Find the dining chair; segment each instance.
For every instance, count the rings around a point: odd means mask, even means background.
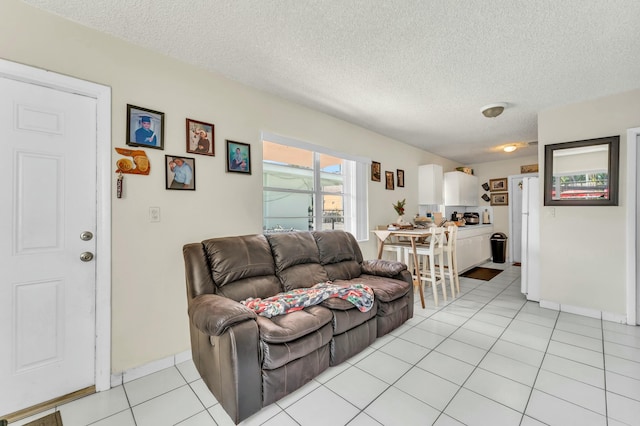
[[[403,262],[404,260],[404,256],[403,251],[406,246],[410,244],[410,243],[404,241],[400,241],[397,237],[389,237],[389,241],[384,243],[383,252],[389,253],[394,256],[396,261]],[[387,230],[389,226],[385,225],[377,225],[375,230]]]
[[[443,265],[444,269],[445,275],[449,280],[452,297],[455,297],[460,294],[459,275],[458,277],[457,258],[456,252],[458,227],[454,225],[447,227],[447,234],[445,238],[446,242],[443,245],[444,256],[447,262]]]
[[[430,228],[430,232],[427,242],[420,244],[416,244],[416,254],[418,258],[418,266],[420,285],[424,282],[432,288],[435,306],[438,306],[438,283],[442,288],[443,298],[446,303],[447,297],[443,262],[444,250],[443,250],[445,234],[444,233],[444,228],[435,226]],[[404,248],[405,264],[410,265],[413,263],[413,251],[411,245]],[[415,270],[410,266],[410,270]]]

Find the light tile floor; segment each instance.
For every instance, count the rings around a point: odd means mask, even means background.
[[[640,425],[640,327],[627,326],[540,308],[537,303],[527,302],[520,292],[520,268],[504,264],[486,264],[504,271],[488,282],[461,278],[461,296],[435,308],[429,289],[427,293],[428,307],[422,310],[417,296],[413,318],[400,328],[374,342],[369,348],[341,365],[331,368],[302,388],[244,421],[243,425],[462,425]],[[60,406],[64,426],[229,425],[233,423],[205,386],[190,361],[100,393]],[[11,425],[21,425],[33,419],[25,419]]]

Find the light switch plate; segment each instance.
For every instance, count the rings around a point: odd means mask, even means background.
[[[160,222],[160,208],[158,207],[150,207],[149,210],[149,221],[152,222]]]

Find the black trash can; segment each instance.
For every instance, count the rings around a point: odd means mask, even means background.
[[[491,245],[493,261],[495,263],[505,263],[506,255],[506,245],[507,237],[504,233],[498,232],[491,235]]]

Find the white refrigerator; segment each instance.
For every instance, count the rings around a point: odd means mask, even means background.
[[[539,178],[535,177],[527,177],[522,179],[522,227],[521,250],[522,259],[521,264],[521,292],[526,295],[528,300],[536,301],[540,301],[540,279],[539,256],[539,221],[540,201]]]

